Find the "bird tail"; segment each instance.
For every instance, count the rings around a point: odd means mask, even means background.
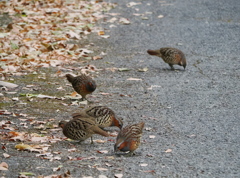
[[[147,53],[150,55],[158,55],[158,52],[155,50],[149,50],[151,49],[147,50]]]
[[[72,83],[74,79],[74,78],[75,77],[70,74],[66,74],[66,77],[69,82]]]
[[[142,130],[145,124],[144,122],[139,122],[141,123],[138,123],[139,128]]]

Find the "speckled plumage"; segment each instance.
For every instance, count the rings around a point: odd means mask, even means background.
[[[95,92],[96,86],[97,88],[95,81],[90,77],[84,74],[80,75],[75,77],[70,74],[66,74],[67,79],[72,85],[75,91],[82,96],[82,100],[84,100],[86,99],[86,95],[89,94],[91,94],[94,90]]]
[[[145,123],[143,122],[139,122],[141,123],[130,125],[129,125],[123,128],[119,133],[117,137],[115,147],[114,145],[114,150],[117,151],[121,151],[125,152],[130,151],[130,154],[134,154],[132,153],[139,147],[140,143],[140,139],[142,135],[142,131]]]
[[[88,116],[95,118],[95,120],[98,126],[101,128],[109,127],[114,126],[119,127],[121,129],[123,124],[122,119],[115,116],[115,114],[110,108],[103,106],[94,106],[86,109],[79,113],[76,113],[73,115],[78,116]]]
[[[157,56],[162,58],[164,62],[168,63],[172,70],[173,69],[174,69],[173,65],[179,65],[184,67],[184,70],[187,64],[186,59],[184,54],[181,50],[174,48],[167,47],[165,48],[161,48],[157,50],[147,50],[148,54]]]
[[[107,137],[110,135],[105,131],[98,127],[94,118],[88,117],[81,117],[75,116],[74,119],[73,119],[68,122],[64,121],[60,121],[59,126],[62,127],[64,135],[69,138],[75,140],[83,141],[90,137],[92,137],[93,134],[98,134]]]

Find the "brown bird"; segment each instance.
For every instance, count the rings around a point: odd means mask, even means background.
[[[114,126],[118,127],[121,129],[123,125],[122,119],[116,117],[114,112],[109,108],[104,106],[94,106],[86,109],[79,113],[74,113],[74,117],[73,118],[77,116],[78,117],[85,117],[83,116],[91,117],[95,118],[95,120],[98,126],[101,128],[109,127]]]
[[[147,50],[148,54],[153,55],[160,57],[164,60],[164,61],[166,64],[167,62],[173,71],[174,69],[173,65],[179,65],[184,67],[184,71],[185,69],[187,64],[185,56],[183,52],[178,49],[174,48],[166,47],[165,48],[161,48],[157,50]]]
[[[117,137],[115,147],[114,145],[114,150],[115,152],[119,150],[125,152],[130,151],[129,154],[129,155],[133,155],[135,150],[139,147],[140,143],[140,139],[142,135],[142,131],[145,123],[143,122],[139,122],[141,123],[130,125],[129,125],[123,128],[119,133]]]
[[[91,137],[91,143],[93,143],[92,136],[94,134],[98,134],[107,137],[110,135],[105,131],[98,127],[96,123],[94,118],[88,117],[82,117],[74,116],[74,119],[73,119],[68,122],[64,121],[60,121],[59,124],[59,128],[60,126],[63,130],[63,134],[67,137],[71,139],[76,140],[83,141],[90,137]]]
[[[84,74],[80,75],[75,77],[70,74],[66,74],[67,79],[72,85],[75,91],[82,96],[82,100],[86,100],[86,96],[87,94],[91,94],[96,88],[96,84],[94,80],[90,77]]]

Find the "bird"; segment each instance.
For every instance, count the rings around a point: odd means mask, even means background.
[[[116,142],[114,146],[114,150],[115,152],[120,151],[126,152],[129,151],[129,153],[128,154],[132,156],[133,155],[135,150],[139,147],[140,143],[140,139],[142,135],[142,131],[145,124],[144,122],[140,122],[140,123],[129,125],[128,125],[122,129],[120,131],[117,137]]]
[[[83,116],[91,117],[95,118],[96,124],[101,128],[116,126],[117,127],[120,129],[121,129],[123,125],[122,118],[117,118],[114,112],[114,111],[109,108],[105,106],[93,106],[84,110],[79,113],[75,113],[73,114],[73,118],[78,117],[85,117]]]
[[[186,59],[184,54],[181,50],[174,48],[169,47],[166,47],[155,50],[147,50],[147,52],[148,54],[157,56],[162,58],[165,63],[168,63],[172,70],[174,70],[173,64],[174,65],[179,65],[184,67],[184,71],[185,69],[187,64]]]
[[[86,97],[87,94],[90,94],[95,91],[95,90],[97,86],[95,81],[90,77],[84,74],[82,74],[78,76],[75,77],[70,74],[66,74],[66,76],[67,80],[71,83],[75,91],[82,96],[82,101],[87,100]]]
[[[91,137],[91,143],[93,143],[92,136],[94,134],[98,134],[107,137],[110,135],[105,131],[98,127],[94,118],[88,117],[81,117],[75,116],[73,119],[68,122],[63,120],[59,122],[59,127],[61,127],[63,131],[63,134],[68,138],[75,140],[83,141],[90,137]]]

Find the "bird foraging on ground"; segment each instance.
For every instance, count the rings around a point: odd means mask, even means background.
[[[88,117],[81,117],[75,116],[74,119],[73,119],[68,122],[64,121],[60,121],[59,124],[59,128],[60,126],[63,130],[63,134],[68,138],[75,140],[83,141],[90,137],[91,137],[91,143],[93,143],[92,136],[94,134],[98,134],[107,137],[110,135],[105,131],[98,127],[94,118]]]
[[[140,139],[142,135],[142,131],[145,123],[143,122],[139,122],[141,123],[130,125],[129,125],[123,128],[119,133],[116,140],[116,144],[114,146],[114,150],[115,152],[120,151],[126,152],[129,151],[129,155],[133,155],[135,150],[139,147],[140,143]]]
[[[174,65],[179,65],[184,67],[185,70],[187,64],[186,59],[184,53],[180,50],[175,48],[165,47],[166,48],[161,48],[157,50],[147,50],[147,52],[148,54],[157,56],[162,58],[165,63],[168,63],[172,70],[174,70],[173,64]]]
[[[77,116],[78,117],[85,117],[83,116],[91,117],[95,118],[96,124],[101,128],[110,127],[115,126],[120,128],[118,129],[121,129],[123,125],[122,119],[117,117],[116,116],[114,112],[114,111],[109,108],[105,106],[92,106],[78,113],[74,113],[74,117],[73,118]]]
[[[78,76],[75,77],[70,74],[66,74],[66,76],[67,80],[71,83],[75,91],[82,96],[82,100],[86,100],[86,96],[87,94],[91,94],[94,90],[95,92],[96,86],[97,88],[95,81],[90,77],[84,74],[82,74]]]

